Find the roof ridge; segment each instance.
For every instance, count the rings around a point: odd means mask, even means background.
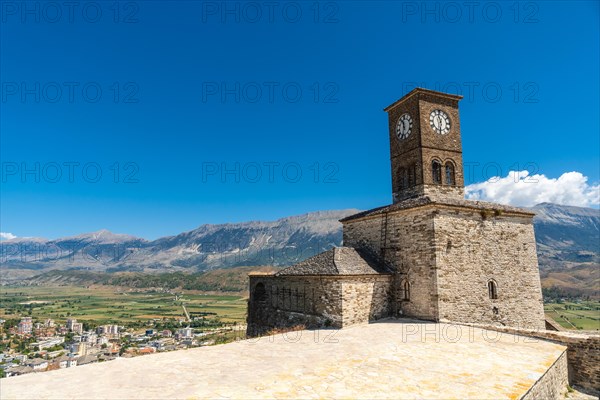
[[[336,261],[336,251],[340,248],[336,247],[333,247],[332,250],[333,250],[332,254],[333,258],[333,264],[338,274],[340,273],[340,271]]]

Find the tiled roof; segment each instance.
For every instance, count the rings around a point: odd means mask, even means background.
[[[372,255],[363,250],[359,250],[349,247],[337,247],[330,250],[326,251],[276,273],[275,276],[327,275],[373,275],[389,273],[392,272],[387,269]]]
[[[409,199],[393,204],[361,212],[347,217],[340,220],[341,222],[345,222],[360,218],[378,215],[390,212],[430,205],[450,206],[483,210],[498,210],[504,212],[515,213],[530,216],[536,215],[533,212],[519,208],[490,202],[466,200],[453,200],[435,201],[426,196],[421,196]]]
[[[97,362],[98,361],[97,357],[96,357],[92,355],[85,355],[78,358],[77,359],[77,363],[78,365],[82,365],[90,363]]]
[[[33,372],[33,368],[29,366],[13,366],[15,367],[10,367],[8,370],[9,372],[19,374],[23,374]]]

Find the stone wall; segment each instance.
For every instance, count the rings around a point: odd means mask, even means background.
[[[529,217],[514,215],[496,215],[491,211],[487,213],[476,210],[440,208],[435,217],[435,230],[438,302],[439,300],[439,318],[444,320],[477,323],[495,323],[503,325],[540,329],[545,329],[543,305],[533,226]],[[491,280],[497,288],[497,299],[490,299],[488,284]]]
[[[395,300],[391,304],[392,314],[434,321],[441,319],[460,322],[484,323],[544,329],[543,303],[532,220],[529,215],[474,208],[446,206],[442,204],[434,204],[429,206],[390,212],[383,214],[344,222],[343,231],[344,245],[359,248],[364,247],[368,248],[396,270],[397,274],[393,283]],[[490,299],[487,285],[491,280],[495,286],[498,298]],[[404,300],[403,284],[406,279],[410,285],[410,300]]]
[[[391,303],[391,310],[393,315],[401,315],[428,320],[437,320],[438,313],[437,308],[435,273],[435,249],[433,209],[426,210],[419,208],[390,213],[374,217],[345,222],[343,228],[343,235],[344,245],[358,248],[367,247],[377,254],[398,272],[394,284],[394,296],[396,300]],[[410,301],[403,301],[400,294],[401,282],[407,279],[410,284]]]
[[[248,336],[257,336],[275,329],[302,326],[310,329],[319,328],[338,328],[359,323],[365,323],[390,316],[391,275],[359,276],[294,276],[250,275],[250,295],[248,303],[247,332]],[[256,289],[260,286],[261,293]]]
[[[342,326],[347,326],[355,324],[365,323],[387,317],[391,315],[391,286],[392,277],[388,275],[382,275],[378,276],[350,277],[345,277],[341,280],[342,284]]]
[[[567,347],[568,372],[570,383],[579,387],[596,396],[600,395],[600,334],[587,334],[565,331],[559,332],[540,329],[525,329],[513,327],[503,327],[495,325],[475,324],[460,324],[491,330],[524,336],[538,339],[549,340],[558,343]]]
[[[307,328],[328,327],[342,327],[342,314],[341,281],[316,277],[276,277],[272,275],[250,275],[250,294],[248,302],[247,332],[249,336],[257,336],[277,328],[287,328],[297,326],[303,326]],[[257,293],[258,285],[263,285],[265,294],[263,299]]]
[[[564,399],[567,388],[568,381],[567,362],[567,355],[565,351],[522,398],[523,400],[560,399]]]
[[[443,202],[447,200],[454,200],[458,199],[460,200],[464,199],[464,187],[460,186],[438,185],[424,185],[423,192],[430,198],[435,201]]]
[[[561,344],[567,346],[567,351],[569,371],[569,379],[572,384],[580,387],[596,395],[600,395],[600,335],[595,335],[579,334],[568,332],[536,331],[516,330],[515,333],[553,341]]]

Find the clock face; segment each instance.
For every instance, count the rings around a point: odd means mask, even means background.
[[[431,112],[430,117],[430,124],[433,130],[439,134],[443,135],[447,134],[450,130],[451,124],[450,119],[446,113],[438,109]]]
[[[409,114],[405,113],[405,114],[401,115],[397,122],[396,127],[396,132],[397,136],[400,140],[404,140],[410,135],[412,128],[413,123],[411,118]]]

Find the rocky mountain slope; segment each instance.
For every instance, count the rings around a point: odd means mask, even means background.
[[[35,239],[14,239],[0,243],[1,270],[3,281],[8,282],[29,277],[51,270],[99,272],[197,272],[241,266],[258,266],[262,265],[283,266],[295,263],[341,243],[342,239],[340,219],[359,210],[341,210],[316,212],[268,222],[259,221],[217,225],[203,225],[191,231],[151,241],[123,234],[114,234],[106,230],[53,240]],[[600,210],[543,203],[532,208],[537,214],[534,220],[543,285],[548,288],[553,286],[566,293],[597,296],[600,286]]]
[[[215,225],[203,225],[194,230],[177,235],[150,241],[128,235],[114,234],[105,230],[56,240],[32,239],[14,239],[0,242],[0,251],[4,272],[13,271],[13,275],[28,275],[23,271],[43,271],[51,269],[70,270],[104,271],[108,272],[127,271],[163,272],[168,271],[200,271],[239,266],[268,265],[289,265],[341,244],[341,224],[337,221],[359,210],[343,210],[339,211],[321,211],[267,222],[257,221],[242,223]]]
[[[599,297],[600,293],[600,210],[544,203],[532,207],[536,214],[534,221],[542,285],[546,288],[555,288],[557,292],[569,295]]]

